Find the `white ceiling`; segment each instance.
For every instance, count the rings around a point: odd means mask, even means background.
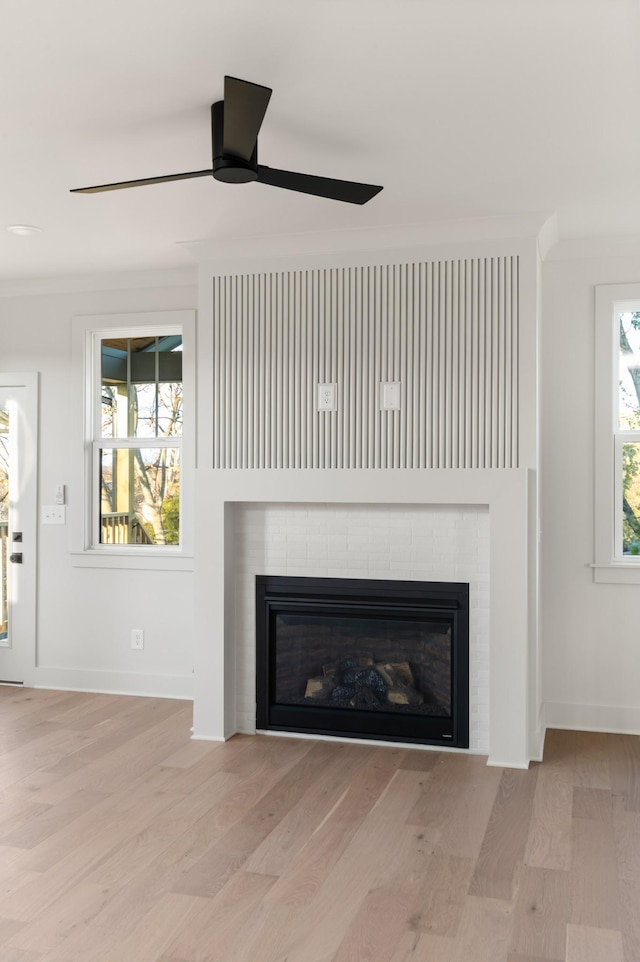
[[[0,40],[0,284],[27,278],[187,266],[193,261],[180,242],[210,239],[217,244],[249,237],[423,224],[461,219],[557,212],[561,238],[640,234],[640,11],[638,0],[181,0],[3,0]],[[259,140],[260,161],[270,166],[384,185],[384,191],[365,206],[357,207],[255,184],[225,185],[206,178],[92,195],[70,195],[69,188],[211,167],[209,104],[222,97],[225,73],[274,88]],[[28,239],[12,236],[4,228],[17,222],[40,226],[44,232]]]

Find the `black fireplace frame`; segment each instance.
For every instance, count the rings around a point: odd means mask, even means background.
[[[401,581],[257,575],[256,580],[256,718],[258,730],[406,742],[462,748],[469,748],[469,583]],[[354,605],[363,611],[382,615],[386,613],[448,619],[453,626],[451,680],[452,709],[450,717],[419,714],[396,714],[391,712],[327,708],[273,703],[270,696],[274,688],[275,647],[271,639],[271,625],[277,614],[316,611],[340,615],[352,609]]]

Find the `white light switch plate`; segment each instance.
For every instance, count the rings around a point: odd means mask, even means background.
[[[41,520],[42,524],[51,524],[64,525],[66,522],[66,506],[54,505],[43,505],[41,508]]]
[[[381,382],[380,405],[381,410],[399,410],[401,406],[401,395],[400,397],[401,382]]]

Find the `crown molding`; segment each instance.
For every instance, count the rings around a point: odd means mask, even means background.
[[[268,259],[293,256],[345,254],[358,251],[382,251],[487,241],[516,239],[537,241],[538,235],[549,219],[549,214],[538,212],[517,217],[478,218],[452,221],[441,221],[424,224],[403,224],[379,227],[287,234],[256,235],[248,237],[214,238],[182,242],[181,246],[191,254],[197,262],[232,261],[264,257]]]
[[[29,278],[0,282],[0,298],[44,295],[166,287],[195,286],[197,282],[197,267],[193,264],[185,268],[173,269],[160,269],[130,272],[110,272],[81,275],[62,275],[58,277]]]

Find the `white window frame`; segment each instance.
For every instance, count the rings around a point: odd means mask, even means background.
[[[77,316],[72,320],[73,344],[72,353],[75,385],[74,396],[78,399],[75,437],[81,438],[83,455],[76,474],[75,483],[71,486],[69,507],[72,543],[72,564],[78,567],[130,568],[157,570],[193,570],[193,546],[194,532],[193,501],[195,453],[195,310],[183,310],[104,315]],[[98,409],[100,376],[100,342],[109,337],[136,337],[169,334],[182,334],[183,354],[183,432],[181,442],[180,521],[180,545],[107,545],[98,543],[97,465],[96,452],[99,445],[100,413]],[[114,439],[112,443],[124,447],[135,445],[131,439]]]
[[[595,321],[595,435],[594,441],[595,461],[594,481],[595,491],[595,537],[594,580],[601,583],[640,584],[640,556],[627,557],[622,555],[622,446],[629,441],[640,440],[640,432],[620,431],[618,417],[619,371],[619,332],[618,321],[620,313],[640,311],[640,284],[596,286]]]

